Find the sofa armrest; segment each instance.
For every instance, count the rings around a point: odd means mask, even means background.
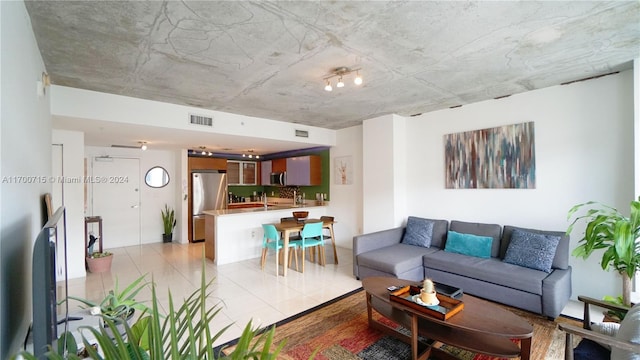
[[[543,280],[542,289],[542,314],[554,319],[559,315],[568,302],[571,295],[571,276],[572,268],[568,266],[568,269],[555,269]]]
[[[404,233],[404,227],[395,228],[366,234],[359,235],[353,237],[353,253],[354,257],[362,253],[386,247],[400,243]]]
[[[370,251],[390,246],[401,242],[404,232],[404,226],[396,228],[354,236],[353,239],[353,273],[356,278],[359,278],[358,268],[357,255]]]

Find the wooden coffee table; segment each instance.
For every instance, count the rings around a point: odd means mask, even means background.
[[[416,282],[386,277],[370,277],[362,280],[366,295],[369,326],[390,334],[412,345],[412,359],[426,359],[430,356],[442,359],[456,359],[443,351],[418,341],[418,335],[431,340],[474,352],[499,357],[514,358],[519,356],[522,360],[528,360],[530,357],[533,328],[526,320],[501,307],[487,301],[465,294],[461,299],[464,304],[464,309],[447,320],[441,320],[420,311],[391,300],[387,287],[394,285],[398,286],[417,285]],[[372,309],[412,331],[410,337],[372,318]],[[519,346],[509,339],[521,339]]]

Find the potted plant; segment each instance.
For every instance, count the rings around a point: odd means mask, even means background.
[[[80,302],[89,307],[92,315],[100,315],[105,319],[109,319],[119,328],[120,332],[124,332],[124,324],[131,320],[136,310],[143,312],[152,310],[142,302],[135,300],[135,296],[143,289],[150,284],[145,281],[145,275],[142,275],[127,286],[124,290],[120,291],[117,277],[114,288],[99,302],[100,303],[69,295],[68,299],[72,299]],[[108,324],[105,322],[104,326],[108,328]]]
[[[87,266],[89,271],[93,273],[98,273],[103,272],[110,271],[113,256],[114,255],[110,252],[103,251],[105,252],[93,252],[86,257]]]
[[[176,222],[174,210],[169,207],[166,203],[164,208],[161,212],[163,223],[164,232],[163,235],[163,242],[172,242],[172,233],[173,229],[176,225]]]
[[[209,325],[221,310],[219,303],[207,308],[207,299],[210,293],[209,287],[213,280],[207,282],[203,255],[203,262],[201,274],[201,286],[188,297],[179,306],[175,306],[170,291],[168,314],[160,315],[160,305],[156,293],[155,284],[151,285],[152,293],[151,310],[142,316],[131,326],[125,323],[125,334],[114,332],[113,338],[103,329],[98,329],[88,326],[80,328],[84,349],[80,349],[73,336],[68,333],[62,333],[57,342],[58,348],[50,348],[45,355],[48,359],[78,359],[77,353],[84,353],[94,359],[175,359],[179,358],[198,359],[238,359],[267,360],[276,359],[284,344],[273,344],[273,337],[275,333],[275,326],[268,329],[254,329],[250,321],[246,326],[232,352],[227,355],[214,351],[214,344],[232,323],[213,334]],[[23,351],[18,354],[22,359],[37,360],[30,352]],[[110,318],[103,315],[106,325],[110,328],[115,328],[115,324]],[[94,345],[99,344],[101,355]],[[10,359],[18,359],[17,355]]]
[[[583,238],[579,240],[579,245],[573,250],[572,255],[586,259],[596,250],[603,249],[601,264],[603,271],[612,268],[622,276],[622,301],[625,306],[631,306],[630,296],[632,279],[640,267],[640,198],[630,202],[630,216],[626,217],[614,208],[592,201],[577,205],[570,209],[567,219],[571,219],[581,208],[589,208],[585,215],[575,217],[567,231],[569,235],[577,221],[585,219],[587,223]]]

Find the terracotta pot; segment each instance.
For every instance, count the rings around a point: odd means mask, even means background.
[[[89,257],[86,258],[88,270],[92,273],[97,273],[110,271],[113,256],[112,254],[104,257],[91,258]]]

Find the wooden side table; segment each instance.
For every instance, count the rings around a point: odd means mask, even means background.
[[[102,220],[101,216],[92,216],[90,217],[85,217],[85,258],[88,254],[88,246],[89,242],[88,223],[98,223],[98,251],[101,252],[103,251],[102,234]]]

